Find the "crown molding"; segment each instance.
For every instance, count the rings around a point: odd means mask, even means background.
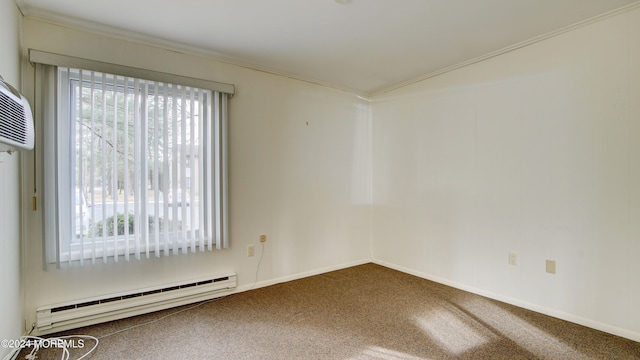
[[[202,57],[207,59],[261,72],[284,77],[356,95],[366,97],[370,94],[360,90],[324,81],[294,73],[263,66],[208,49],[141,33],[112,26],[81,19],[54,12],[29,7],[25,0],[16,0],[25,6],[21,11],[24,17],[64,27],[130,42],[194,56]]]
[[[15,0],[15,2],[19,10],[23,16],[27,16],[30,12],[31,7],[30,6],[27,2],[26,0]]]
[[[267,67],[211,50],[124,29],[81,19],[53,12],[31,7],[26,0],[15,0],[23,16],[58,25],[109,37],[190,55],[203,57],[207,59],[266,73],[309,83],[356,95],[360,99],[371,101],[376,97],[425,80],[526,47],[539,42],[623,13],[640,8],[640,0],[631,4],[622,7],[547,33],[459,63],[442,69],[379,89],[368,92],[342,85],[323,81],[313,78],[279,69]]]
[[[373,98],[428,79],[480,62],[490,59],[494,57],[508,53],[545,40],[558,36],[576,29],[584,27],[605,19],[628,12],[640,7],[640,1],[619,8],[576,23],[547,33],[503,48],[457,64],[426,74],[388,87],[384,89],[373,92],[369,95]]]

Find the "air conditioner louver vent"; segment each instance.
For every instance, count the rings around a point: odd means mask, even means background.
[[[27,142],[26,124],[26,119],[23,106],[5,94],[0,92],[0,106],[3,110],[0,114],[0,137],[2,137],[19,143],[25,145]]]
[[[6,84],[0,76],[0,151],[19,149],[24,150],[31,150],[34,145],[34,131],[33,120],[30,106],[26,99],[15,89],[7,83]]]

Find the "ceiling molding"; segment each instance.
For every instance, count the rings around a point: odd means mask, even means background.
[[[61,14],[36,8],[29,6],[27,0],[15,0],[23,16],[65,27],[135,43],[189,55],[202,57],[207,59],[261,72],[284,77],[353,94],[364,99],[371,99],[389,92],[453,71],[500,55],[505,54],[593,23],[640,7],[640,0],[633,3],[559,29],[503,48],[418,77],[411,78],[384,88],[368,92],[321,80],[280,69],[271,68],[254,63],[218,52],[150,35],[140,33],[112,26],[84,20]]]
[[[27,16],[30,12],[30,7],[27,3],[26,0],[15,0],[15,2],[19,10],[23,16]]]
[[[633,10],[640,7],[640,1],[619,8],[559,29],[506,47],[472,59],[426,74],[386,88],[382,90],[372,92],[369,97],[374,98],[384,94],[449,72],[505,54],[548,39],[558,36],[576,29],[581,28],[602,20],[608,18]]]
[[[25,11],[22,15],[28,18],[64,27],[130,42],[194,56],[202,57],[207,59],[261,72],[284,77],[346,92],[359,96],[367,97],[371,95],[354,88],[346,87],[293,73],[266,67],[229,56],[225,54],[186,44],[115,27],[72,17],[53,12],[28,7],[23,0],[15,0],[25,4]]]

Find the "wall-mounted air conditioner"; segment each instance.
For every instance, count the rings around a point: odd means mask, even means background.
[[[0,77],[0,152],[18,150],[31,150],[34,146],[34,139],[35,135],[31,108],[27,100],[17,90],[7,83]]]

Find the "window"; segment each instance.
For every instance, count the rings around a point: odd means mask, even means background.
[[[178,83],[151,80],[131,75],[131,68],[123,68],[123,75],[87,68],[38,65],[38,77],[43,94],[41,106],[56,115],[44,120],[44,149],[45,177],[54,181],[45,181],[45,244],[48,262],[103,261],[170,255],[227,247],[226,142],[226,107],[227,93],[190,85],[188,80]]]

